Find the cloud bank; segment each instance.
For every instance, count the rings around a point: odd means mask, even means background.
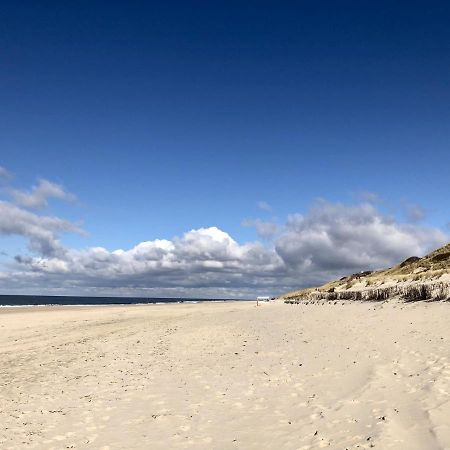
[[[158,239],[141,242],[129,249],[108,250],[99,246],[83,249],[67,248],[62,243],[61,237],[67,233],[83,233],[79,226],[63,219],[39,214],[25,209],[45,206],[45,201],[39,200],[61,191],[44,188],[52,185],[41,182],[29,192],[28,202],[23,201],[24,197],[13,196],[13,202],[0,201],[0,235],[20,235],[28,241],[29,254],[16,256],[0,274],[0,290],[4,293],[55,293],[79,295],[108,295],[218,297],[251,297],[265,293],[272,295],[289,290],[320,283],[353,272],[390,266],[412,255],[422,255],[448,241],[450,237],[441,230],[412,223],[402,223],[382,213],[371,203],[362,203],[350,206],[321,201],[304,214],[291,214],[283,225],[258,220],[248,221],[246,225],[255,227],[265,238],[264,242],[239,243],[225,231],[215,227],[193,229],[171,239]],[[66,195],[61,194],[58,198],[66,200]]]
[[[275,243],[276,251],[288,266],[308,275],[316,275],[323,274],[322,278],[329,279],[332,274],[336,275],[366,269],[376,269],[390,266],[411,255],[422,255],[431,249],[447,242],[449,236],[437,229],[415,225],[398,223],[394,218],[382,214],[372,204],[363,204],[351,206],[321,202],[304,215],[293,215],[289,217],[283,234]]]

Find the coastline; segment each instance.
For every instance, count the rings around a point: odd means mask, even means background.
[[[43,306],[90,306],[113,305],[145,305],[160,304],[183,303],[216,302],[239,301],[254,301],[254,299],[239,299],[217,298],[207,298],[173,297],[168,298],[162,297],[119,297],[115,296],[105,297],[96,296],[92,297],[86,296],[65,296],[25,295],[0,295],[0,307],[20,307]]]
[[[256,300],[240,300],[236,299],[228,300],[217,299],[215,300],[189,300],[160,302],[138,303],[115,303],[93,304],[36,304],[14,305],[0,305],[0,314],[8,309],[13,310],[20,309],[18,310],[31,312],[41,310],[56,310],[60,309],[67,310],[71,308],[77,309],[84,308],[88,309],[93,308],[108,308],[113,307],[117,308],[124,307],[149,307],[165,305],[167,306],[176,305],[183,305],[211,303],[215,304],[224,303],[232,304],[233,303],[256,303]]]

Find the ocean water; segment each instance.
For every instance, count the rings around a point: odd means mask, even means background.
[[[185,303],[212,302],[235,301],[248,301],[250,300],[222,299],[206,299],[184,298],[149,298],[127,297],[101,297],[55,296],[11,295],[0,295],[0,307],[13,306],[38,306],[59,305],[72,306],[95,305],[120,305],[143,304]]]

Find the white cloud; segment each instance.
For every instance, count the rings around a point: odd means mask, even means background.
[[[426,209],[415,203],[405,202],[404,202],[403,206],[405,215],[407,220],[414,223],[422,221],[426,217],[427,213]]]
[[[77,226],[60,218],[47,216],[39,216],[21,208],[8,202],[0,201],[0,235],[17,235],[26,237],[29,241],[30,250],[43,256],[60,255],[65,252],[58,238],[61,233],[82,233],[82,230]]]
[[[215,227],[192,230],[172,240],[157,240],[143,242],[128,250],[119,249],[111,252],[104,248],[98,247],[81,250],[68,249],[65,253],[16,260],[18,264],[15,276],[19,278],[19,270],[39,276],[50,286],[65,283],[73,288],[77,287],[101,289],[126,288],[142,292],[148,288],[159,289],[159,295],[164,292],[177,290],[186,292],[217,289],[223,292],[226,287],[228,294],[236,295],[250,289],[264,289],[268,286],[272,291],[283,276],[283,262],[277,254],[258,243],[239,244],[226,233]]]
[[[373,204],[376,204],[381,202],[381,200],[378,194],[373,192],[367,191],[359,191],[354,194],[355,197],[360,201]]]
[[[392,218],[381,213],[372,205],[364,204],[349,206],[320,202],[305,216],[290,216],[285,231],[276,243],[276,250],[286,264],[300,273],[307,274],[308,279],[321,278],[326,279],[354,271],[384,268],[396,263],[409,256],[416,255],[421,256],[429,250],[448,242],[449,236],[437,229],[399,223]]]
[[[0,166],[0,179],[3,179],[1,178],[8,180],[12,178],[12,174],[7,169],[2,166]]]
[[[19,235],[27,239],[31,254],[18,255],[8,263],[8,270],[0,273],[0,289],[4,292],[53,293],[96,295],[111,295],[244,297],[265,294],[275,294],[296,288],[320,283],[353,272],[390,266],[412,255],[420,256],[449,240],[449,236],[439,229],[402,223],[380,212],[374,205],[366,203],[350,206],[321,201],[305,214],[291,214],[283,226],[257,219],[244,221],[244,225],[256,227],[258,233],[266,239],[264,244],[257,242],[238,243],[232,236],[216,227],[194,229],[171,239],[158,239],[141,242],[129,249],[110,250],[102,247],[82,249],[68,248],[61,243],[61,236],[66,233],[84,233],[77,225],[60,218],[37,214],[6,201],[0,201],[0,235]]]
[[[60,185],[56,184],[44,179],[39,179],[37,185],[32,187],[31,191],[25,191],[14,189],[10,191],[15,203],[26,208],[37,209],[41,209],[47,206],[49,198],[55,198],[66,201],[75,201],[75,196],[67,191]]]
[[[259,201],[257,204],[258,208],[264,211],[268,212],[272,212],[272,206],[268,203],[264,201]]]
[[[247,227],[254,227],[258,235],[259,236],[264,239],[268,239],[273,238],[277,233],[280,227],[276,223],[272,222],[264,221],[258,218],[259,219],[244,219],[242,222],[242,226]]]

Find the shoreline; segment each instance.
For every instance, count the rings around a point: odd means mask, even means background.
[[[51,309],[55,309],[62,308],[64,309],[73,308],[77,309],[82,308],[123,307],[156,306],[182,305],[212,303],[210,304],[221,303],[256,303],[256,300],[240,300],[236,299],[230,300],[223,300],[220,299],[216,300],[193,300],[175,301],[159,302],[137,303],[115,303],[93,304],[38,304],[16,305],[0,305],[0,314],[5,310],[11,309],[30,310],[46,308]]]

